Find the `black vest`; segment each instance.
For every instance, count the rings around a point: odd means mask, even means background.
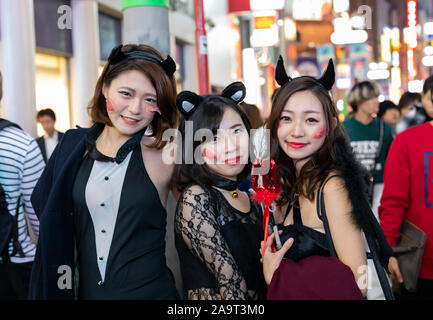
[[[85,193],[87,182],[93,166],[94,161],[88,154],[84,159],[74,184],[73,192],[76,238],[77,244],[79,280],[78,299],[179,299],[178,294],[176,290],[174,280],[166,264],[165,247],[166,212],[160,201],[158,193],[144,166],[140,145],[134,147],[124,180],[120,200],[119,208],[106,268],[105,281],[102,282],[97,263],[95,236],[95,232],[90,214],[85,201]]]

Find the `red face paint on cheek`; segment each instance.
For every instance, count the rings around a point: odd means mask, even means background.
[[[204,148],[203,151],[203,156],[204,156],[213,160],[216,160],[217,159],[217,155],[210,149],[208,149]]]
[[[107,112],[113,112],[114,110],[114,108],[110,100],[108,99],[106,99],[106,106]]]
[[[315,139],[319,139],[323,137],[325,133],[325,128],[323,128],[319,129],[315,134],[314,137]]]

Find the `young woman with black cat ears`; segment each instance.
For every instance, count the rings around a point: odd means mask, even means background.
[[[162,161],[163,131],[176,125],[176,82],[174,78],[175,62],[169,57],[165,58],[154,48],[144,45],[120,45],[112,50],[107,63],[96,85],[94,96],[89,105],[89,113],[94,124],[91,128],[80,128],[67,131],[55,150],[32,195],[32,202],[40,220],[40,235],[30,288],[30,299],[179,299],[173,278],[167,268],[165,254],[166,213],[165,208],[173,166]]]
[[[335,77],[333,62],[329,60],[328,67],[320,79],[304,76],[292,79],[286,73],[281,56],[276,68],[276,80],[281,86],[273,101],[272,110],[266,125],[270,132],[271,156],[278,166],[282,187],[282,192],[277,204],[278,209],[274,216],[279,229],[281,243],[292,242],[290,249],[286,247],[274,253],[271,249],[275,234],[270,237],[263,258],[263,267],[266,281],[269,285],[268,299],[362,299],[367,295],[368,279],[366,250],[363,233],[367,239],[373,257],[381,276],[385,276],[384,269],[392,252],[370,208],[365,195],[362,167],[356,161],[343,134],[336,109],[330,93]],[[387,297],[392,298],[392,293],[388,283],[384,283]]]
[[[239,191],[238,186],[251,170],[251,163],[249,159],[249,135],[250,123],[238,105],[246,95],[245,86],[239,82],[235,82],[225,88],[221,95],[212,95],[200,96],[192,92],[186,91],[180,93],[177,98],[177,105],[183,116],[179,129],[182,138],[194,137],[201,132],[203,138],[194,139],[193,148],[188,150],[186,140],[183,144],[182,155],[182,164],[175,165],[174,184],[181,192],[175,215],[175,243],[178,251],[185,294],[185,298],[196,300],[244,300],[264,298],[264,282],[260,260],[259,248],[263,235],[259,210],[250,200],[247,193]],[[189,165],[186,160],[193,152],[195,157]]]

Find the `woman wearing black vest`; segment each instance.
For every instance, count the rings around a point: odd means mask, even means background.
[[[40,237],[31,281],[30,298],[41,299],[178,299],[173,277],[166,265],[165,248],[166,203],[168,194],[168,186],[173,167],[162,160],[163,130],[175,126],[176,120],[175,98],[176,94],[176,83],[174,78],[175,64],[171,58],[164,59],[158,51],[145,45],[127,45],[114,48],[97,83],[94,96],[89,105],[89,113],[94,124],[89,130],[81,128],[68,131],[54,152],[32,196],[32,202],[40,219]]]

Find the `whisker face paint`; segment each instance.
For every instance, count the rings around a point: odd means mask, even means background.
[[[148,106],[147,108],[148,112],[155,112],[161,115],[160,109],[156,106]]]
[[[106,106],[107,112],[113,112],[114,110],[114,108],[110,100],[108,99],[106,99]]]
[[[205,148],[203,150],[203,156],[204,156],[210,159],[215,160],[217,159],[217,155],[216,154],[213,150]]]
[[[325,131],[325,128],[322,128],[320,129],[315,133],[313,137],[316,139],[319,139],[323,137],[325,133],[326,129]]]

